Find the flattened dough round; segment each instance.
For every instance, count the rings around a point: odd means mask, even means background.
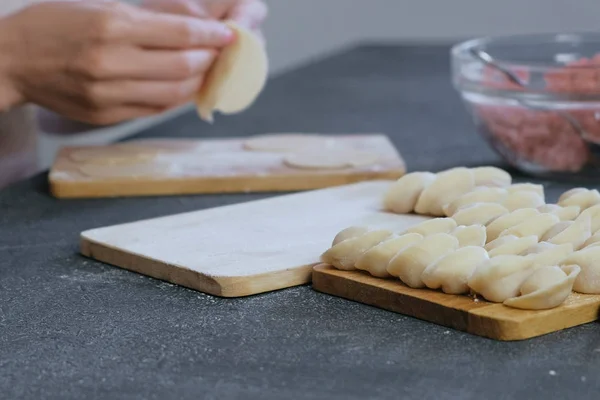
[[[213,112],[218,111],[225,114],[231,114],[241,112],[250,106],[262,91],[266,83],[268,74],[268,58],[264,45],[255,34],[231,21],[225,22],[235,33],[236,39],[232,44],[223,48],[207,75],[205,82],[197,97],[198,112],[201,118],[212,123],[213,117]]]
[[[168,175],[171,171],[171,166],[167,164],[127,165],[102,165],[86,164],[79,166],[79,171],[86,176],[92,178],[139,178],[143,177],[148,178]]]
[[[111,146],[113,147],[92,148],[75,150],[69,154],[69,158],[77,163],[93,165],[131,165],[147,163],[153,161],[157,154],[157,151],[149,148],[142,148],[134,146],[122,147]]]
[[[336,169],[368,166],[376,163],[379,159],[379,155],[371,152],[347,150],[348,151],[335,151],[329,152],[325,151],[317,152],[300,152],[287,155],[284,159],[284,163],[291,167],[303,169]]]
[[[280,134],[268,134],[255,136],[244,141],[243,147],[247,150],[263,151],[270,152],[288,152],[303,151],[309,149],[316,149],[321,150],[325,147],[333,147],[336,143],[336,139],[316,134],[288,133]]]

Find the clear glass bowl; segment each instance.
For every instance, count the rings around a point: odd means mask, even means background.
[[[600,181],[600,33],[578,33],[574,34],[544,34],[475,39],[458,44],[451,49],[453,85],[459,91],[474,121],[477,132],[510,164],[525,173],[548,179],[575,178]],[[517,84],[503,70],[518,78],[521,84]],[[482,57],[473,51],[482,51],[492,59]]]

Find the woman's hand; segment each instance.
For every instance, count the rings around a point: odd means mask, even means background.
[[[264,40],[262,35],[261,26],[268,13],[268,8],[263,0],[142,0],[142,6],[146,8],[162,12],[181,15],[186,15],[205,19],[224,20],[229,19],[255,32],[260,38]]]
[[[32,102],[75,120],[95,124],[110,124],[158,113],[191,101],[200,87],[205,73],[212,63],[217,50],[234,40],[233,33],[224,25],[216,21],[201,20],[187,16],[162,14],[113,1],[80,2],[58,1],[33,5],[0,21],[0,107],[7,107],[25,102]]]

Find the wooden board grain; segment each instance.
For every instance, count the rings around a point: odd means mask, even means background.
[[[381,197],[393,181],[370,181],[350,185],[286,195],[262,200],[90,230],[81,233],[81,253],[97,260],[156,278],[211,294],[226,297],[244,296],[310,283],[312,266],[319,262],[320,254],[329,247],[334,236],[341,230],[352,225],[388,228],[399,232],[428,218],[423,216],[390,214],[381,210]]]
[[[380,159],[372,165],[340,169],[300,169],[287,166],[283,161],[285,153],[250,151],[244,148],[244,138],[191,140],[187,139],[164,139],[152,141],[138,141],[133,145],[151,145],[163,152],[145,166],[158,170],[147,176],[91,176],[81,169],[86,167],[81,160],[74,160],[73,155],[88,147],[68,147],[61,149],[49,173],[49,184],[52,195],[59,198],[87,198],[189,194],[311,190],[371,180],[397,179],[407,172],[404,161],[387,136],[380,134],[332,136],[340,146],[351,149],[374,152],[380,155]],[[128,165],[102,167],[104,171],[114,170],[127,171]],[[116,144],[100,147],[110,150],[123,144]]]
[[[312,283],[313,288],[318,291],[417,318],[473,334],[497,340],[510,341],[527,339],[594,321],[600,318],[600,295],[585,295],[572,293],[562,305],[554,309],[537,311],[529,310],[520,310],[482,300],[476,301],[468,296],[450,295],[437,291],[426,289],[411,289],[397,280],[376,278],[363,271],[341,271],[327,265],[318,265],[313,268]]]

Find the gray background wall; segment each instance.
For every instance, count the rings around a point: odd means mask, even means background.
[[[600,27],[600,0],[382,0],[267,0],[270,10],[270,16],[264,27],[271,62],[272,74],[276,74],[360,41],[395,41],[440,42],[451,43],[466,37],[534,32],[595,30]],[[40,159],[43,167],[50,164],[57,149],[63,145],[80,143],[101,144],[130,135],[149,125],[159,122],[186,109],[181,109],[156,118],[135,121],[115,127],[68,138],[42,134],[40,150]]]

